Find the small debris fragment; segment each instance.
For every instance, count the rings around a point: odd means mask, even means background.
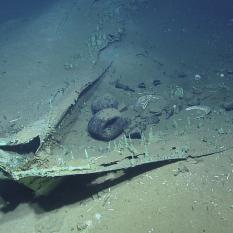
[[[179,167],[178,167],[175,173],[174,172],[174,176],[177,176],[181,173],[185,173],[189,172],[189,169],[184,165]]]
[[[134,90],[127,85],[126,85],[122,83],[118,80],[116,80],[115,84],[115,88],[121,89],[125,91],[129,91],[134,92],[136,91]]]
[[[154,86],[157,86],[161,84],[161,81],[159,80],[154,80],[153,83]]]
[[[222,107],[227,111],[232,111],[233,109],[233,101],[229,102],[227,102],[223,103]]]
[[[209,106],[200,105],[198,106],[194,106],[188,107],[184,110],[188,111],[193,110],[198,110],[203,111],[207,116],[211,111],[211,110]]]
[[[73,70],[73,64],[67,63],[64,64],[64,69],[67,71],[71,70],[72,68]]]
[[[138,84],[138,88],[144,88],[142,89],[146,88],[146,86],[144,82],[142,82]]]
[[[99,222],[100,220],[102,217],[103,216],[99,213],[97,213],[96,212],[95,217]]]
[[[201,80],[201,78],[202,78],[200,74],[195,74],[194,79],[197,81]]]

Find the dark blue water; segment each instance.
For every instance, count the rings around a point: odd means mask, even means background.
[[[24,0],[20,1],[14,0],[1,0],[0,5],[0,23],[10,20],[15,19],[26,19],[31,17],[32,16],[40,15],[41,14],[43,10],[48,10],[51,5],[56,1],[54,0],[41,0],[36,1]]]

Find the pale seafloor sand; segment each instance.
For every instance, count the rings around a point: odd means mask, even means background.
[[[224,102],[233,100],[233,30],[232,19],[227,15],[220,17],[222,8],[205,3],[199,4],[195,1],[178,6],[171,1],[162,2],[129,0],[129,4],[116,4],[112,1],[98,0],[90,7],[92,1],[77,1],[77,11],[85,10],[83,17],[88,15],[88,20],[77,27],[83,35],[89,34],[91,26],[97,24],[92,18],[92,11],[119,12],[124,22],[124,35],[121,41],[109,47],[100,54],[100,61],[114,61],[109,73],[90,100],[103,93],[107,88],[121,102],[127,105],[135,103],[139,92],[156,94],[160,99],[173,102],[168,96],[172,87],[182,87],[185,95],[180,102],[183,108],[168,119],[162,116],[160,122],[152,127],[154,132],[162,135],[165,147],[175,146],[179,137],[183,137],[192,149],[190,153],[203,154],[202,148],[195,144],[197,137],[202,144],[218,150],[232,147],[232,135],[233,111],[226,111],[221,107]],[[162,166],[150,165],[103,175],[87,175],[68,178],[47,197],[33,199],[31,193],[12,182],[2,181],[0,185],[0,193],[9,204],[6,212],[0,211],[0,232],[34,233],[109,232],[174,232],[193,232],[230,233],[233,228],[233,149],[201,158],[191,159]],[[28,121],[37,119],[38,114],[48,111],[50,96],[64,85],[64,78],[67,83],[72,79],[72,72],[67,75],[67,64],[73,63],[72,50],[76,54],[74,39],[64,37],[60,39],[67,47],[54,48],[57,40],[52,32],[53,26],[44,27],[48,21],[59,25],[58,29],[64,28],[68,32],[73,31],[79,35],[75,29],[66,26],[67,12],[61,6],[67,9],[64,1],[58,1],[56,6],[52,5],[27,20],[18,19],[2,22],[1,31],[2,49],[6,55],[1,61],[1,72],[0,76],[1,86],[1,136],[15,131]],[[186,104],[199,98],[201,105],[210,107],[211,111],[208,115],[195,111],[185,111]],[[47,36],[51,33],[50,47],[43,48],[34,37],[39,29]],[[136,93],[125,92],[114,88],[112,82],[122,76],[123,82],[135,89]],[[82,111],[81,116],[84,120],[80,128],[85,131],[89,111]],[[76,136],[84,144],[92,144],[94,139],[85,140],[81,133],[77,132]],[[162,81],[160,86],[153,87],[152,83],[154,79]],[[146,89],[136,88],[140,82],[145,82]],[[32,61],[33,53],[30,48],[36,49],[35,58],[38,62]],[[166,137],[172,138],[173,144],[166,145]],[[54,54],[46,53],[48,49],[59,54],[56,59]],[[76,142],[74,138],[68,138],[71,147]],[[60,19],[56,18],[59,14],[53,12],[60,9]],[[20,82],[15,82],[16,75],[20,76]],[[31,77],[38,77],[42,77],[30,82]],[[19,118],[13,126],[10,121]],[[17,44],[17,40],[26,43],[23,45]],[[78,49],[82,48],[82,43],[78,43]],[[26,114],[29,107],[31,115]],[[30,32],[35,27],[35,34]],[[100,5],[108,6],[107,10]],[[199,89],[193,94],[194,89]],[[4,206],[4,200],[0,201]]]

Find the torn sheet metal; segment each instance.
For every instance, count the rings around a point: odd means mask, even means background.
[[[58,145],[56,140],[57,134],[66,134],[66,125],[70,126],[76,117],[77,111],[87,91],[103,78],[111,67],[111,63],[107,65],[95,67],[90,73],[91,78],[88,80],[94,80],[81,88],[75,86],[68,97],[49,113],[49,116],[17,134],[5,144],[1,143],[0,158],[0,168],[4,175],[10,179],[16,180],[39,193],[45,193],[57,184],[61,177],[79,174],[86,174],[124,169],[141,165],[146,163],[172,161],[186,159],[188,155],[186,149],[181,147],[171,152],[169,147],[164,151],[164,144],[158,144],[155,151],[152,135],[147,141],[144,137],[140,144],[136,145],[129,139],[124,136],[120,137],[116,144],[109,145],[109,150],[104,153],[99,153],[89,156],[85,149],[82,154],[76,155],[73,160],[66,159],[67,155],[62,144]],[[35,152],[21,154],[16,151],[20,148],[23,149],[31,143],[34,138],[39,138],[40,142]],[[51,153],[50,149],[51,145],[55,148],[56,153]],[[62,163],[55,158],[64,159],[66,163]]]

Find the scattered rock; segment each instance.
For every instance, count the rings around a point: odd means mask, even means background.
[[[192,93],[196,95],[198,95],[202,94],[203,90],[201,87],[193,86],[192,89]]]
[[[138,84],[138,88],[140,88],[145,89],[146,87],[145,83],[143,82],[142,82]]]
[[[146,125],[149,124],[158,124],[160,120],[158,116],[155,114],[151,114],[147,116],[144,118],[144,121]]]
[[[156,86],[160,85],[161,83],[161,81],[159,80],[153,80],[153,85]]]
[[[132,139],[141,139],[142,135],[142,131],[137,127],[133,129],[131,129],[133,130],[129,132],[127,136]]]
[[[228,70],[226,71],[228,75],[233,75],[233,70]]]
[[[122,117],[120,112],[117,109],[113,108],[107,108],[102,110],[101,110],[95,114],[93,116],[89,122],[88,125],[88,131],[92,137],[99,140],[108,141],[115,139],[118,136],[123,132],[127,125],[127,120]]]
[[[121,103],[118,108],[120,112],[124,112],[128,110],[128,106],[126,104],[122,103]]]
[[[185,74],[187,73],[181,72],[179,73],[178,74],[178,78],[185,78],[189,75]]]
[[[227,102],[223,103],[222,107],[227,111],[232,111],[233,109],[233,101],[229,102]]]
[[[132,121],[132,123],[125,131],[126,138],[127,137],[133,139],[140,139],[142,137],[142,133],[146,130],[146,125],[142,122],[136,122]]]
[[[113,96],[109,94],[105,94],[105,95],[97,97],[93,102],[91,106],[92,113],[94,114],[104,109],[109,108],[116,108],[117,110],[118,106],[118,102]]]
[[[72,68],[73,70],[73,64],[69,63],[65,63],[64,65],[64,69],[67,71],[71,70]]]
[[[158,101],[153,101],[149,102],[148,107],[148,112],[154,114],[156,114],[158,116],[162,115],[162,112],[164,108],[168,105],[168,103],[165,99],[161,97]]]
[[[196,106],[201,104],[201,102],[200,98],[196,97],[191,97],[186,99],[187,103],[187,106],[195,106],[196,104]]]
[[[138,116],[136,117],[130,121],[130,123],[128,127],[128,128],[125,129],[125,133],[126,137],[130,137],[132,139],[140,139],[142,134],[146,129],[146,123],[144,119],[142,117]]]
[[[166,119],[168,119],[172,116],[173,116],[175,110],[173,106],[166,106],[168,107],[164,108],[165,116]]]
[[[160,122],[160,118],[158,117],[156,113],[151,113],[146,111],[141,113],[132,119],[131,119],[130,123],[131,122],[127,129],[125,129],[125,131],[126,137],[130,137],[132,139],[140,139],[142,134],[146,129],[147,125],[152,125],[157,124]]]
[[[220,129],[217,129],[218,134],[220,135],[225,134],[225,132],[223,128],[218,128]]]
[[[174,174],[174,176],[177,176],[182,173],[186,173],[190,172],[189,168],[184,165],[182,165],[178,167]]]

